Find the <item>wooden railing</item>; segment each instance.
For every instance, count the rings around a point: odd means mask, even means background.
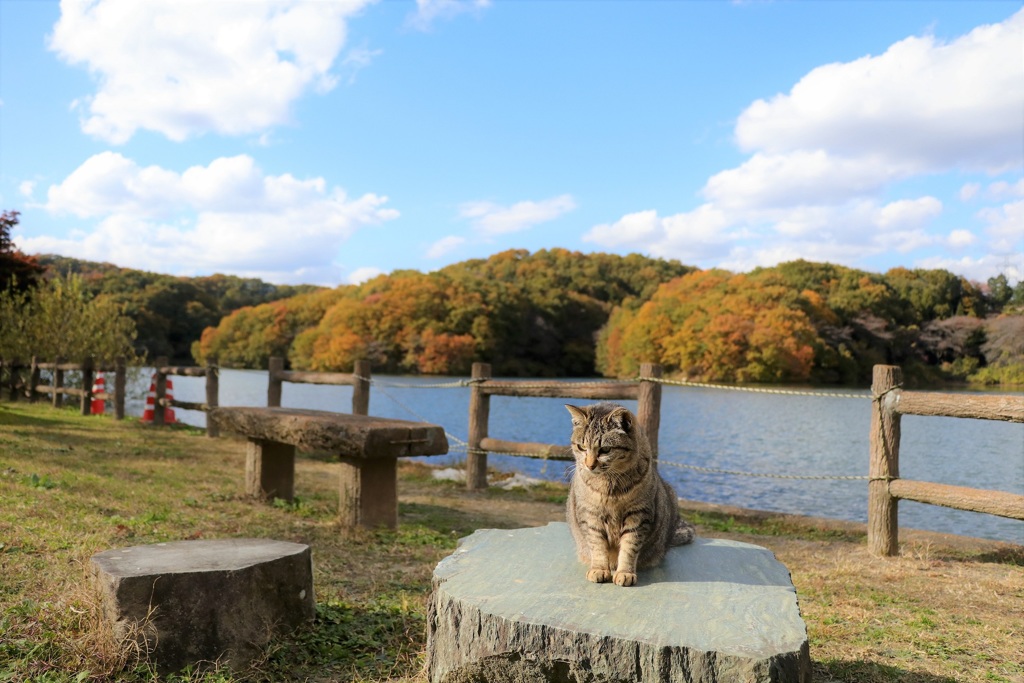
[[[653,381],[613,382],[512,381],[491,379],[491,365],[484,363],[474,363],[472,367],[472,381],[470,398],[466,472],[466,486],[472,490],[487,488],[487,452],[562,460],[573,460],[569,446],[512,441],[490,438],[488,430],[491,396],[545,397],[593,400],[638,400],[637,417],[651,444],[653,454],[657,457],[660,422],[661,384]],[[647,378],[661,378],[662,366],[653,364],[642,364],[639,376]]]
[[[868,517],[868,545],[871,553],[878,556],[892,556],[898,554],[898,503],[900,499],[1024,520],[1024,496],[998,491],[976,489],[937,483],[901,479],[899,475],[900,426],[902,415],[939,416],[1024,422],[1024,398],[1001,395],[975,395],[926,392],[909,392],[901,390],[902,372],[899,367],[879,365],[874,368],[872,391],[876,404],[871,417]]]
[[[15,360],[0,361],[0,366],[8,372],[7,384],[9,400],[14,401],[23,396],[30,402],[37,402],[41,396],[49,394],[54,407],[62,406],[65,395],[79,398],[81,414],[89,416],[93,399],[110,400],[113,404],[116,419],[125,419],[126,361],[122,356],[112,364],[97,365],[91,359],[83,363],[67,363],[60,359],[50,362],[42,362],[34,357],[28,365]],[[93,392],[96,372],[114,373],[114,391]],[[81,389],[64,386],[65,372],[81,372]],[[50,371],[51,384],[43,384],[40,373],[44,370]],[[23,376],[24,369],[28,371],[27,377]]]
[[[268,364],[268,388],[267,407],[280,407],[284,382],[342,386],[349,385],[353,387],[351,413],[357,415],[368,415],[370,394],[371,366],[370,361],[360,360],[355,362],[353,373],[294,371],[284,371],[284,359],[280,357],[270,357]]]
[[[166,423],[164,409],[170,407],[206,412],[219,406],[219,369],[216,358],[208,358],[205,366],[169,366],[167,357],[158,357],[154,362],[155,409],[153,413],[153,425],[162,426]],[[205,388],[206,401],[201,403],[182,401],[167,397],[167,376],[205,377]],[[217,425],[208,422],[206,432],[208,437],[216,437],[220,434]]]

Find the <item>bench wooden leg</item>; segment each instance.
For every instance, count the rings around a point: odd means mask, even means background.
[[[250,439],[247,446],[246,465],[246,491],[248,495],[269,500],[276,498],[292,501],[294,496],[295,450],[294,446],[277,442]]]
[[[397,527],[397,458],[375,458],[369,459],[341,457],[340,498],[340,521],[343,526],[360,526],[368,528],[385,527],[392,529]]]

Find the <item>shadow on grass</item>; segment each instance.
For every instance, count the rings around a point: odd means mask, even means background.
[[[0,426],[11,427],[19,427],[58,428],[64,425],[66,421],[66,413],[58,409],[54,410],[52,418],[48,417],[39,417],[26,414],[15,409],[13,405],[0,403]]]
[[[440,537],[461,538],[470,534],[479,528],[506,528],[508,524],[507,520],[476,512],[469,513],[453,508],[426,504],[399,502],[399,519],[401,527],[417,527],[429,529]]]
[[[829,682],[852,683],[957,683],[954,677],[937,676],[929,673],[909,671],[902,668],[874,662],[841,660],[828,660],[813,662],[814,678],[815,683]]]

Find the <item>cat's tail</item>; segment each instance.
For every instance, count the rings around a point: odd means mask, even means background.
[[[677,546],[688,544],[692,542],[696,536],[696,527],[692,524],[680,517],[674,530],[670,541],[670,545]]]

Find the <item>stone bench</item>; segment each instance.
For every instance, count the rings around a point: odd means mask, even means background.
[[[118,642],[133,641],[165,673],[203,662],[218,662],[235,669],[244,669],[271,640],[312,621],[315,613],[311,553],[308,545],[264,539],[226,539],[168,542],[106,551],[93,556],[90,564],[100,595],[103,615]]]
[[[809,683],[811,672],[807,635],[788,570],[765,548],[727,540],[698,538],[693,544],[671,549],[661,567],[640,572],[638,584],[628,588],[586,581],[586,567],[578,561],[570,532],[564,523],[552,523],[545,527],[509,530],[481,530],[462,540],[457,551],[436,566],[428,614],[427,673],[431,683],[487,683],[493,681],[524,681],[626,683],[700,682],[729,683]]]
[[[341,464],[340,501],[339,509],[342,525],[395,528],[397,523],[397,457],[441,455],[448,453],[448,444],[443,427],[430,424],[367,416],[288,408],[224,407],[210,410],[206,418],[222,430],[240,434],[248,438],[246,465],[246,491],[254,497],[294,499],[295,448],[338,453]]]

